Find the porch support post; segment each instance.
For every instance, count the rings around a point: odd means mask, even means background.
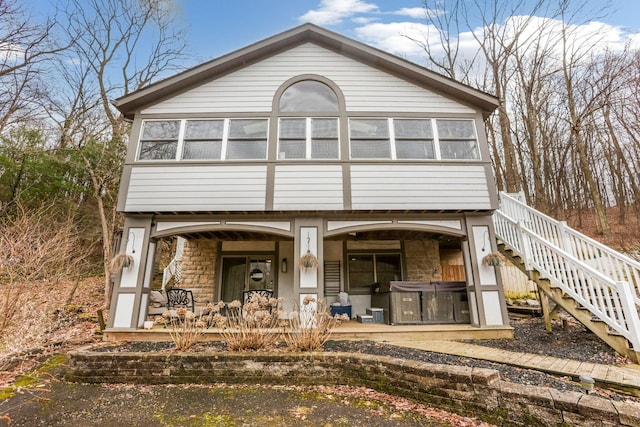
[[[151,214],[125,218],[123,236],[118,253],[124,253],[134,258],[131,267],[125,267],[115,278],[110,313],[107,325],[107,329],[134,329],[141,326],[144,319],[146,304],[145,300],[149,293],[143,294],[145,279],[145,275],[149,274],[151,270],[148,266],[149,258],[153,259],[154,245],[150,245],[150,235],[152,220]]]
[[[323,251],[324,241],[324,231],[322,218],[304,218],[295,220],[294,257],[291,267],[295,269],[294,276],[294,302],[301,303],[305,296],[311,296],[317,299],[322,298],[324,293],[324,255]],[[318,268],[306,269],[300,268],[299,264],[300,258],[307,254],[307,251],[318,259]]]
[[[490,216],[474,216],[468,215],[466,219],[466,224],[468,239],[466,243],[468,252],[468,282],[473,285],[473,291],[470,300],[475,302],[473,309],[477,310],[478,323],[479,327],[508,325],[508,318],[501,275],[499,269],[493,266],[482,265],[482,258],[492,252],[497,251],[495,235],[492,221]]]

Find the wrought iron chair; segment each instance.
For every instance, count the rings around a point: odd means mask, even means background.
[[[263,289],[256,289],[258,290],[253,290],[243,291],[243,299],[242,303],[243,305],[250,301],[250,300],[254,295],[258,295],[264,297],[268,299],[273,297],[274,293],[273,290]]]
[[[173,288],[166,291],[168,300],[167,305],[167,309],[174,309],[180,307],[190,308],[195,314],[195,303],[192,291],[184,289],[177,288]]]

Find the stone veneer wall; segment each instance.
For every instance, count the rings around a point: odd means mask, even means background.
[[[428,405],[467,416],[477,417],[499,426],[640,426],[640,403],[629,401],[616,401],[572,391],[560,391],[552,388],[529,386],[502,381],[497,370],[462,366],[442,365],[364,354],[334,353],[156,353],[95,352],[87,348],[70,352],[64,368],[66,380],[90,383],[113,382],[151,384],[182,383],[221,383],[327,385],[341,384],[368,387],[381,392],[407,397]]]
[[[404,247],[407,272],[406,281],[437,281],[442,280],[440,261],[439,244],[437,240],[429,239],[417,240],[405,241]]]
[[[215,294],[215,273],[218,250],[218,241],[213,239],[189,239],[185,243],[182,261],[182,282],[179,286],[185,289],[192,289],[196,305],[200,306],[204,304],[208,301],[213,303]]]

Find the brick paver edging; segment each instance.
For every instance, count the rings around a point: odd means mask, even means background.
[[[498,371],[490,369],[434,364],[363,354],[339,353],[194,353],[98,352],[85,348],[69,353],[64,369],[66,379],[71,381],[97,383],[130,383],[153,384],[176,383],[233,383],[254,384],[345,385],[364,386],[386,393],[410,398],[428,405],[467,416],[477,417],[497,425],[586,426],[640,426],[640,404],[630,401],[620,402],[575,392],[563,392],[550,388],[526,386],[502,381]]]

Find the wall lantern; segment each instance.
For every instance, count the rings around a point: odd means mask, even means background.
[[[288,268],[287,258],[283,258],[281,262],[281,269],[282,273],[286,273]]]

